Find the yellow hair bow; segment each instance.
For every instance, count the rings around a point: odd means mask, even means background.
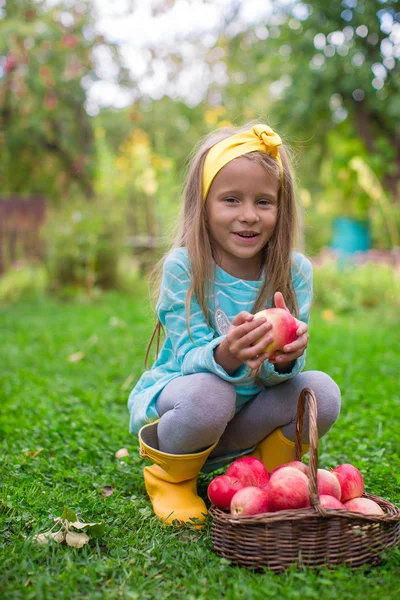
[[[218,172],[228,163],[238,157],[253,151],[258,151],[266,153],[276,159],[279,165],[281,174],[281,194],[283,190],[284,176],[282,161],[279,152],[279,147],[282,143],[280,136],[273,131],[269,126],[262,124],[257,124],[247,131],[235,134],[214,145],[209,151],[204,162],[203,173],[203,198],[206,199],[213,180]]]

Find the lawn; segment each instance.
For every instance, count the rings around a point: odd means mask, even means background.
[[[381,565],[374,568],[322,570],[293,569],[283,574],[253,573],[231,565],[211,552],[210,526],[200,532],[160,527],[151,510],[142,479],[142,463],[137,450],[137,440],[128,433],[127,395],[142,370],[144,350],[153,323],[144,285],[139,285],[134,298],[116,294],[108,294],[93,303],[64,304],[53,299],[19,303],[0,310],[0,445],[0,598],[5,600],[30,599],[142,599],[163,598],[251,600],[273,597],[284,599],[394,600],[400,596],[400,548],[387,552]],[[398,323],[382,311],[342,316],[326,321],[320,313],[313,314],[307,369],[324,369],[339,383],[343,396],[342,413],[335,426],[320,444],[320,467],[329,468],[341,462],[352,462],[364,472],[366,489],[400,505],[400,435],[399,348]],[[79,550],[54,543],[42,546],[32,541],[33,535],[50,528],[53,518],[61,515],[64,505],[78,512],[82,521],[106,521],[102,537]],[[211,476],[200,476],[199,492],[204,495]],[[128,456],[118,460],[114,453],[123,447],[129,450]],[[103,486],[115,488],[111,496],[103,496]]]

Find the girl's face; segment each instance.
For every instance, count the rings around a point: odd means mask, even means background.
[[[216,262],[221,268],[230,274],[241,279],[254,280],[259,278],[262,251],[272,236],[277,221],[279,181],[261,165],[242,156],[230,162],[219,171],[212,182],[206,201],[206,208],[211,242]]]

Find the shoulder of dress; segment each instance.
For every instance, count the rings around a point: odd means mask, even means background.
[[[292,272],[294,277],[298,274],[302,275],[306,278],[309,278],[312,274],[312,264],[310,260],[306,256],[299,252],[293,251],[291,256],[292,264]]]
[[[174,248],[166,255],[163,266],[164,270],[174,271],[175,272],[184,271],[189,275],[190,269],[190,262],[188,253],[187,249],[182,247],[177,247],[179,248]]]

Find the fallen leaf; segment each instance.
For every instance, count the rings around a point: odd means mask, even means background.
[[[69,546],[77,548],[82,548],[85,544],[89,542],[89,537],[87,534],[83,533],[77,533],[69,531],[66,533],[65,540],[66,544]]]
[[[50,531],[44,533],[36,535],[33,538],[33,540],[40,544],[47,544],[53,537],[52,532]]]
[[[91,538],[97,538],[101,537],[104,533],[104,528],[105,526],[104,521],[99,522],[101,523],[89,524],[87,530],[87,531]]]
[[[77,522],[71,522],[70,521],[69,526],[79,530],[89,527],[89,528],[95,526],[100,525],[103,523],[83,523],[79,521],[75,521]]]
[[[102,498],[103,497],[108,497],[112,495],[115,490],[116,489],[110,486],[104,486],[102,489],[103,493],[100,494]]]
[[[96,538],[100,537],[104,532],[104,521],[92,523],[84,523],[78,520],[76,513],[67,507],[64,507],[62,516],[52,519],[62,527],[57,531],[50,530],[35,536],[33,539],[40,544],[48,543],[52,539],[59,543],[65,543],[70,546],[80,548],[88,542],[91,537]],[[78,530],[86,529],[87,533],[71,531],[71,527]]]
[[[60,530],[55,534],[54,533],[53,538],[56,542],[60,543],[64,542],[65,538],[65,531],[61,530]]]
[[[79,351],[78,352],[71,354],[68,358],[69,362],[75,363],[81,360],[85,357],[85,354],[83,352]]]
[[[27,457],[33,458],[38,455],[42,450],[43,452],[43,448],[39,448],[35,451],[27,451],[29,450],[24,451],[24,455],[29,456]]]
[[[134,375],[132,374],[130,374],[121,386],[121,388],[119,388],[123,391],[126,391],[133,381],[134,379]]]
[[[62,520],[66,520],[70,522],[74,522],[78,521],[76,513],[72,510],[65,506],[64,507],[61,517]]]
[[[62,530],[58,530],[60,531],[54,532],[50,530],[41,534],[35,535],[33,538],[33,540],[40,544],[44,544],[48,543],[51,539],[55,539],[53,540],[61,544],[64,540],[64,534]]]
[[[115,316],[114,316],[109,319],[109,325],[113,327],[126,327],[126,323],[121,319]]]
[[[124,457],[129,456],[129,452],[127,448],[122,448],[115,453],[115,457],[119,459]]]

